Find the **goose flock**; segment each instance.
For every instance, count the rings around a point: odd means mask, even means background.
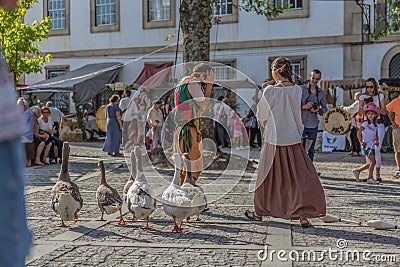
[[[140,147],[136,146],[131,152],[130,156],[131,164],[131,170],[130,175],[123,189],[122,198],[116,189],[112,188],[106,181],[104,162],[100,160],[98,164],[101,173],[100,184],[96,192],[96,198],[101,214],[100,220],[104,221],[104,213],[111,214],[118,212],[120,213],[119,225],[126,225],[122,213],[123,201],[126,204],[129,211],[133,216],[129,219],[133,221],[137,219],[146,219],[146,223],[143,229],[150,229],[149,224],[149,218],[156,208],[156,203],[155,194],[151,186],[147,181],[143,169],[142,156]],[[196,220],[200,220],[199,216],[207,207],[207,199],[201,187],[196,184],[192,176],[189,155],[184,153],[183,158],[177,153],[171,155],[175,168],[174,176],[170,184],[162,194],[161,200],[164,212],[174,220],[174,227],[172,232],[177,233],[182,232],[182,223],[185,219],[190,220],[190,216],[197,216]],[[71,181],[68,170],[70,148],[68,142],[64,142],[63,151],[63,156],[61,168],[57,183],[53,187],[51,193],[51,206],[54,212],[60,216],[61,222],[61,227],[68,227],[64,221],[78,221],[78,213],[82,208],[83,204],[83,200],[78,187],[75,183]],[[180,171],[185,164],[186,174],[184,182],[180,187]]]

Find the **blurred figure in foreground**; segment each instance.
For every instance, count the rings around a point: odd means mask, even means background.
[[[25,265],[25,258],[28,254],[31,243],[31,235],[27,226],[24,193],[24,178],[23,173],[25,161],[23,150],[20,143],[21,138],[24,128],[23,118],[21,112],[16,105],[16,97],[14,94],[14,83],[3,53],[4,52],[0,51],[0,150],[0,168],[2,172],[1,178],[2,184],[0,188],[0,209],[3,213],[0,219],[0,258],[1,266],[5,266],[12,267]],[[0,7],[6,11],[17,8],[17,0],[0,0]]]

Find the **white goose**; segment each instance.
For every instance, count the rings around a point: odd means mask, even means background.
[[[203,190],[200,186],[196,185],[194,180],[192,176],[190,158],[188,153],[184,153],[183,155],[183,159],[186,171],[186,174],[185,179],[182,185],[182,190],[186,191],[190,199],[192,199],[192,214],[190,215],[195,215],[197,216],[196,221],[200,221],[200,213],[202,213],[207,207],[207,200]],[[191,217],[187,216],[187,221],[189,221]]]
[[[162,196],[163,208],[165,213],[173,218],[175,224],[174,228],[171,232],[178,233],[183,231],[181,227],[183,219],[193,214],[193,211],[191,207],[192,201],[189,197],[187,191],[183,190],[179,184],[180,182],[180,170],[182,166],[181,158],[178,153],[174,153],[172,157],[175,167],[175,171],[173,179],[171,183],[167,189],[163,192]]]
[[[96,197],[98,205],[102,214],[101,215],[100,221],[105,221],[103,217],[105,211],[107,215],[108,214],[116,213],[119,209],[120,215],[120,219],[118,223],[120,226],[125,224],[122,214],[122,205],[123,201],[120,196],[116,189],[112,188],[111,186],[107,184],[105,176],[105,168],[102,160],[97,164],[100,168],[101,172],[101,181],[99,186],[96,192]]]
[[[131,166],[131,174],[123,189],[123,197],[125,202],[127,203],[127,194],[129,189],[134,182],[137,175],[137,166],[135,154],[133,149],[130,154]]]
[[[68,142],[64,142],[63,146],[62,163],[57,183],[53,187],[51,193],[51,206],[54,212],[60,215],[61,219],[61,227],[69,227],[63,223],[65,221],[76,221],[78,218],[77,212],[82,208],[83,204],[83,200],[80,194],[78,186],[72,182],[70,178],[68,169],[70,148]]]
[[[127,204],[128,210],[132,213],[135,218],[146,218],[146,225],[142,228],[149,229],[148,221],[149,217],[155,209],[156,201],[154,197],[154,193],[150,185],[147,181],[143,173],[142,156],[140,147],[136,146],[134,149],[134,153],[136,158],[137,174],[135,180],[128,190],[126,200],[127,198]]]

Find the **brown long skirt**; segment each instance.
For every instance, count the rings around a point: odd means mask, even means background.
[[[300,144],[285,146],[276,146],[269,144],[264,144],[261,153],[258,170],[257,185],[254,197],[254,203],[256,214],[264,216],[269,216],[286,219],[315,218],[325,216],[326,212],[326,203],[323,189],[314,166],[312,162],[303,148]]]
[[[191,163],[192,172],[192,176],[195,181],[197,181],[203,169],[203,163],[201,143],[201,136],[199,136],[195,127],[191,127],[190,131],[192,146],[188,152]],[[184,139],[179,137],[179,135],[174,135],[174,153],[178,153],[182,156],[184,149]],[[186,171],[184,165],[180,174],[180,185],[182,185],[184,181],[186,175]]]

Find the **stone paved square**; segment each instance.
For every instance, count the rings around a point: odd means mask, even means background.
[[[209,204],[209,210],[201,214],[201,222],[192,221],[183,223],[183,233],[172,234],[173,220],[165,214],[160,201],[150,219],[151,230],[143,230],[144,219],[133,222],[127,219],[130,215],[125,206],[123,210],[126,225],[118,225],[118,214],[106,215],[106,221],[102,222],[98,221],[101,215],[95,196],[101,178],[96,161],[104,159],[106,167],[106,176],[108,183],[122,194],[122,190],[130,174],[124,158],[110,158],[100,151],[101,143],[71,143],[71,155],[69,167],[71,178],[80,188],[84,203],[77,222],[68,222],[69,228],[59,228],[60,218],[51,210],[50,203],[51,189],[57,179],[60,165],[51,165],[45,168],[33,167],[26,170],[26,196],[28,223],[34,235],[34,243],[26,263],[29,266],[223,266],[400,266],[400,230],[374,230],[366,225],[368,220],[377,219],[400,225],[400,181],[391,179],[390,175],[395,169],[394,157],[392,153],[382,153],[385,165],[382,169],[383,185],[369,185],[354,180],[351,170],[362,163],[363,159],[347,157],[347,153],[316,153],[315,166],[322,173],[320,179],[325,190],[328,213],[352,222],[325,223],[318,219],[311,219],[313,227],[305,229],[300,227],[298,221],[288,221],[265,217],[263,222],[255,223],[244,218],[244,210],[253,208],[253,193],[249,191],[249,185],[254,177],[254,170],[248,170],[242,178],[232,175],[220,179],[221,171],[208,170],[204,171],[198,185],[205,186],[212,181],[216,191],[207,193],[207,197],[213,199]],[[290,261],[268,260],[262,261],[260,252],[266,248],[274,250],[296,251],[300,253],[305,250],[320,252],[328,248],[337,249],[338,241],[344,239],[348,249],[373,250],[374,255],[387,257],[385,262],[373,260],[343,261],[330,259],[326,257],[319,261]],[[173,169],[163,169],[158,172],[164,179],[164,188],[172,180]],[[157,171],[146,165],[151,183],[158,183]],[[258,159],[260,151],[251,151],[251,158]],[[218,194],[219,190],[226,191],[226,194]]]

